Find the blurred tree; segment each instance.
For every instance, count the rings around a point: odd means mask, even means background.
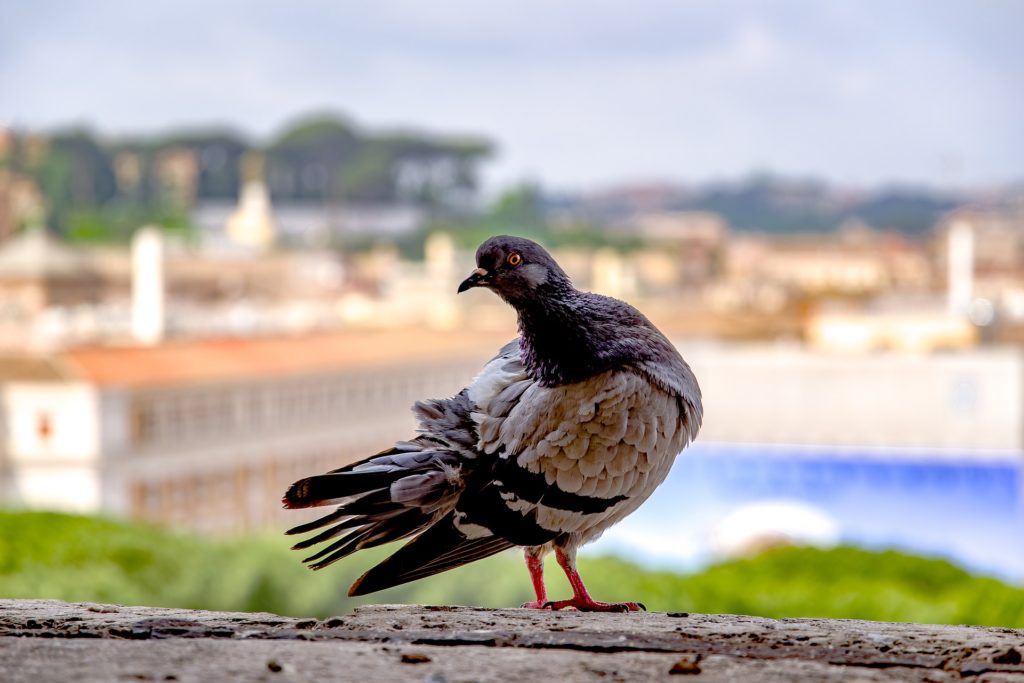
[[[58,132],[50,138],[46,153],[34,169],[37,181],[46,199],[51,226],[61,232],[67,232],[71,216],[74,211],[93,211],[116,195],[117,187],[114,170],[109,155],[102,150],[88,131],[81,129]]]
[[[272,196],[276,198],[303,200],[313,199],[328,200],[335,198],[335,184],[333,180],[339,167],[353,158],[359,149],[361,141],[351,125],[339,117],[328,115],[319,115],[303,119],[288,127],[270,143],[266,150],[269,185]]]
[[[38,153],[23,153],[20,135],[4,148],[0,167],[26,174],[41,190],[51,226],[68,237],[93,241],[124,241],[140,223],[158,223],[180,229],[187,228],[194,203],[207,199],[236,200],[243,180],[241,160],[253,152],[264,154],[267,180],[274,200],[334,202],[410,203],[448,213],[470,207],[477,187],[477,164],[491,153],[491,144],[480,140],[437,137],[414,133],[365,135],[343,118],[333,115],[317,115],[297,121],[274,138],[264,151],[256,148],[231,130],[215,129],[184,131],[160,137],[140,137],[101,142],[87,130],[77,129],[39,136]]]
[[[344,119],[329,115],[321,115],[301,120],[286,129],[267,147],[268,175],[272,196],[276,199],[370,202],[377,203],[407,202],[430,207],[463,208],[477,188],[476,164],[491,153],[491,144],[481,141],[436,138],[422,134],[406,133],[383,135],[363,135]]]
[[[534,183],[525,182],[507,190],[498,196],[489,210],[488,219],[492,222],[503,224],[514,230],[535,230],[546,227],[540,186]]]

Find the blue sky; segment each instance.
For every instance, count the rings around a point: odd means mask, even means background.
[[[767,170],[865,186],[896,182],[974,187],[1024,180],[1024,3],[1013,0],[917,1],[902,0],[629,2],[519,0],[515,2],[431,1],[322,2],[154,1],[145,3],[0,0],[0,125],[40,127],[85,121],[105,132],[147,132],[212,123],[228,124],[254,136],[268,136],[297,114],[310,110],[337,109],[368,128],[410,127],[487,135],[499,144],[500,154],[487,170],[492,186],[529,177],[561,190],[640,180],[707,181]]]

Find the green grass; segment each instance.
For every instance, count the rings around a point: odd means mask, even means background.
[[[327,616],[346,612],[359,603],[380,602],[514,606],[532,597],[525,569],[516,553],[506,553],[466,567],[357,600],[345,597],[348,584],[386,553],[387,549],[363,552],[323,571],[311,572],[300,564],[301,555],[288,551],[289,539],[275,536],[219,540],[180,534],[149,526],[89,517],[37,512],[0,512],[0,598],[44,598],[223,610],[264,611],[301,616]],[[971,575],[947,562],[892,552],[874,552],[845,547],[829,550],[787,548],[770,551],[754,558],[721,563],[691,576],[646,570],[614,557],[581,559],[581,570],[596,598],[610,600],[640,600],[653,610],[748,614],[775,617],[809,616],[1024,627],[1024,591],[993,579]],[[555,564],[548,564],[549,588],[553,597],[568,596],[568,586]]]

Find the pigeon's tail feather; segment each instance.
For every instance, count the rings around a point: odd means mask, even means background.
[[[351,587],[348,594],[352,596],[364,595],[429,576],[487,557],[514,546],[511,542],[494,535],[468,539],[453,523],[453,513],[449,514],[383,561],[362,575]]]
[[[299,480],[291,485],[282,500],[285,507],[293,509],[313,507],[340,503],[343,499],[382,489],[391,485],[395,479],[395,473],[387,472],[369,472],[347,471],[313,476]]]
[[[339,469],[298,480],[290,486],[281,500],[285,508],[294,509],[346,503],[353,498],[391,487],[397,482],[410,476],[442,472],[455,478],[466,463],[465,456],[439,444],[422,437],[410,442],[402,442],[394,447]]]
[[[283,500],[286,508],[306,508],[332,504],[339,505],[336,510],[315,520],[290,529],[287,534],[300,534],[320,530],[316,534],[295,544],[292,549],[300,550],[333,540],[304,560],[314,569],[321,569],[354,552],[420,533],[451,510],[465,485],[462,476],[465,456],[428,442],[410,442],[337,471],[300,480],[290,487]]]
[[[342,509],[328,516],[331,520],[338,519],[335,515],[341,514],[342,521],[315,535],[294,544],[291,549],[296,550],[301,550],[326,541],[336,537],[346,530],[360,526],[364,526],[372,522],[379,522],[393,518],[401,513],[402,508],[394,511],[383,509],[376,513],[369,515],[353,515]],[[302,525],[307,528],[298,527],[288,530],[286,534],[291,535],[323,527],[331,522],[322,523],[322,518],[311,524],[315,524],[318,526]]]
[[[284,532],[288,535],[300,534],[321,528],[339,519],[346,518],[347,514],[343,509],[339,509],[324,516],[307,523],[296,526]]]
[[[303,560],[314,570],[319,570],[332,564],[358,550],[374,547],[409,536],[429,524],[431,517],[415,510],[408,510],[400,515],[366,525],[359,530],[348,534]]]

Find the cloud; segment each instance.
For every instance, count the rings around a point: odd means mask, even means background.
[[[963,183],[999,182],[1024,176],[1024,130],[1016,121],[1024,104],[1024,47],[1016,35],[1024,7],[1012,2],[975,3],[968,0],[929,3],[929,10],[883,2],[650,2],[438,2],[384,1],[373,3],[300,2],[286,4],[188,1],[141,3],[67,1],[55,3],[8,3],[0,29],[0,122],[42,127],[82,119],[109,131],[155,130],[181,124],[230,123],[264,136],[301,111],[334,107],[370,126],[407,126],[488,134],[498,141],[503,154],[490,171],[495,183],[528,176],[567,188],[640,177],[694,180],[742,174],[759,167],[865,183],[894,180],[943,182],[942,161],[952,154],[963,160]]]

